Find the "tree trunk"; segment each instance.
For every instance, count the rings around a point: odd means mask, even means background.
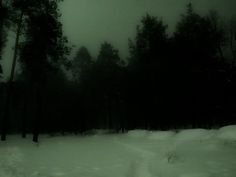
[[[29,94],[30,94],[28,86],[25,87],[27,87],[26,89],[27,91],[23,94],[25,94],[24,97],[23,107],[22,114],[22,138],[26,138],[26,128],[27,130],[26,125],[27,110],[27,109],[29,98]]]
[[[108,94],[107,101],[107,127],[108,129],[112,129],[112,106],[111,103],[112,105],[111,100],[111,96],[112,95]]]
[[[10,109],[9,105],[10,95],[12,88],[12,83],[8,83],[8,84],[7,88],[8,86],[6,93],[7,91],[6,95],[6,99],[4,111],[2,120],[1,124],[2,122],[1,131],[1,140],[4,141],[6,140],[7,126],[7,120],[9,116],[9,109]]]
[[[42,117],[42,110],[43,112],[42,108],[43,104],[42,106],[42,86],[41,84],[43,83],[37,82],[39,83],[35,84],[35,89],[36,93],[35,97],[36,105],[36,112],[35,112],[36,114],[34,123],[33,136],[33,142],[38,143],[39,134],[40,130],[40,126]]]
[[[38,143],[39,131],[39,120],[41,112],[40,107],[41,107],[40,98],[40,93],[39,84],[37,83],[36,85],[36,82],[33,86],[34,91],[35,89],[34,93],[35,103],[34,102],[35,106],[35,110],[34,112],[35,116],[33,131],[33,142]]]

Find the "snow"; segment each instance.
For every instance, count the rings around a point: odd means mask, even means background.
[[[84,136],[78,135],[54,136],[44,135],[40,136],[40,143],[36,144],[32,143],[30,135],[27,139],[21,139],[19,135],[9,135],[7,142],[0,142],[0,177],[111,177],[206,177],[236,177],[236,125],[231,125],[215,130],[196,129],[180,130],[178,133],[173,131],[157,131],[135,130],[130,131],[124,134],[110,134],[106,131],[101,131],[95,130]]]
[[[223,127],[219,129],[217,136],[222,139],[227,140],[229,140],[236,141],[236,125],[231,125],[229,126]]]
[[[148,131],[146,130],[132,130],[128,132],[127,135],[132,138],[144,138],[148,135]]]
[[[198,140],[208,139],[209,135],[209,132],[207,130],[203,129],[189,129],[187,130],[183,130],[178,133],[175,137],[175,140],[181,141],[185,141]]]
[[[154,132],[150,132],[150,134],[148,138],[148,139],[153,140],[166,140],[173,137],[175,134],[175,132],[169,131],[156,131]]]

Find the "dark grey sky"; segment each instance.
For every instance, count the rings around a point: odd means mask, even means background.
[[[61,4],[62,20],[64,27],[65,34],[68,38],[71,44],[78,46],[84,45],[88,47],[94,57],[98,52],[100,44],[105,40],[112,43],[115,47],[119,49],[121,57],[127,57],[128,53],[128,38],[132,38],[135,33],[135,27],[139,22],[141,17],[147,13],[161,17],[169,26],[169,32],[173,31],[175,25],[180,16],[180,14],[184,12],[186,4],[191,1],[187,0],[65,0]],[[236,5],[236,0],[191,0],[197,12],[205,14],[210,9],[215,9],[224,17],[230,17],[235,13]],[[12,51],[11,47],[8,47],[5,53],[4,61],[2,61],[4,68],[3,68],[6,75],[8,75],[12,56]],[[13,43],[10,39],[9,46]]]
[[[147,12],[154,15],[162,17],[165,22],[169,24],[169,31],[173,31],[176,21],[184,10],[185,6],[190,0],[65,0],[62,5],[62,16],[65,32],[73,44],[88,46],[93,54],[96,54],[99,48],[99,44],[103,41],[106,40],[114,44],[115,47],[119,48],[122,57],[127,56],[127,40],[129,37],[133,37],[135,31],[135,27],[139,22],[141,17]],[[219,11],[222,16],[230,16],[236,8],[236,0],[192,0],[192,2],[197,11],[201,13],[206,13],[210,9],[215,9]]]

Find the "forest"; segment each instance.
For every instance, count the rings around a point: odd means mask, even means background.
[[[76,46],[77,50],[75,56],[70,55],[72,48],[63,32],[63,25],[60,20],[61,13],[58,4],[63,0],[0,0],[0,60],[2,59],[7,40],[8,31],[12,30],[15,34],[11,72],[6,81],[0,79],[0,126],[1,140],[5,141],[8,134],[21,133],[23,138],[28,134],[33,134],[33,141],[37,142],[40,134],[71,133],[79,133],[84,134],[94,129],[106,129],[112,132],[123,132],[134,129],[157,130],[165,130],[185,128],[210,128],[236,124],[236,19],[223,20],[216,11],[211,10],[205,15],[198,14],[191,3],[187,4],[185,10],[178,21],[174,33],[168,34],[168,26],[161,18],[147,14],[143,16],[136,28],[136,34],[134,39],[126,39],[129,46],[129,58],[121,58],[118,49],[104,39],[100,46],[100,50],[98,56],[92,56],[86,46]],[[2,67],[0,65],[0,74],[4,75]],[[18,64],[20,69],[16,72]]]

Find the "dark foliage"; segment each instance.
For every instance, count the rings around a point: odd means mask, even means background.
[[[13,6],[19,9],[24,9],[24,16],[22,24],[24,39],[19,46],[19,59],[22,70],[21,75],[15,79],[11,92],[12,101],[9,107],[10,112],[8,122],[9,132],[23,132],[22,136],[25,137],[27,132],[34,132],[34,141],[38,141],[39,132],[52,134],[59,132],[82,133],[95,128],[103,128],[118,132],[136,128],[151,129],[168,129],[188,127],[197,127],[208,128],[230,124],[235,124],[236,108],[236,74],[234,50],[232,43],[235,33],[231,29],[231,38],[227,38],[227,33],[219,22],[219,17],[215,11],[211,11],[208,15],[202,16],[196,13],[191,4],[187,5],[186,11],[177,24],[175,32],[171,35],[167,35],[167,26],[161,19],[148,14],[141,19],[141,23],[137,28],[135,39],[129,41],[130,55],[126,63],[120,58],[119,53],[109,42],[102,43],[98,56],[93,58],[86,47],[79,48],[74,59],[70,61],[66,60],[66,56],[69,52],[67,45],[67,39],[63,36],[62,25],[59,21],[59,14],[56,0],[27,1],[27,4],[20,4],[24,1],[15,0]],[[0,109],[6,99],[6,84],[0,84]],[[231,47],[232,59],[223,54],[226,47]],[[72,75],[71,79],[66,75],[69,71]],[[65,72],[63,67],[67,68]]]

